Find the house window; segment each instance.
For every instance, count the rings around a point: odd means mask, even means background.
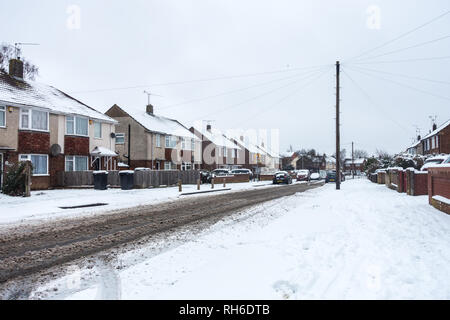
[[[223,156],[226,157],[227,155],[227,148],[225,147],[223,147]]]
[[[432,147],[430,148],[434,149],[436,147],[435,144],[435,137],[432,137],[431,142],[432,140]]]
[[[161,146],[161,136],[160,134],[156,134],[156,147],[160,148]]]
[[[165,146],[166,148],[170,148],[172,149],[176,148],[177,142],[178,141],[177,137],[173,136],[166,136],[165,139]]]
[[[182,150],[193,150],[195,149],[194,140],[189,138],[182,138]]]
[[[47,112],[33,109],[29,109],[21,108],[20,125],[20,129],[29,129],[39,131],[48,131],[49,113]]]
[[[232,149],[232,156],[231,154],[232,158],[236,158],[236,149]]]
[[[170,162],[165,162],[164,166],[164,170],[168,171],[169,170],[176,170],[176,165]]]
[[[88,128],[88,119],[84,117],[74,116],[67,116],[66,119],[66,134],[71,135],[88,136],[89,133]]]
[[[116,133],[116,144],[122,145],[125,144],[125,134],[123,133]]]
[[[439,146],[439,136],[438,135],[435,137],[436,141],[436,148],[440,147]]]
[[[19,160],[20,161],[31,161],[33,168],[33,176],[43,176],[48,175],[48,155],[20,155]]]
[[[194,151],[195,151],[195,140],[193,139],[191,139],[191,150]]]
[[[183,171],[187,171],[192,170],[192,163],[187,163],[183,162],[181,166],[181,170]]]
[[[94,137],[98,139],[101,139],[102,137],[102,123],[100,122],[94,122]]]
[[[71,172],[72,171],[88,171],[88,157],[84,156],[66,156],[65,161],[65,171]]]
[[[6,107],[4,106],[0,106],[0,127],[6,127]]]

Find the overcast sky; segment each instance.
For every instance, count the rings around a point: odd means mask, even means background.
[[[356,147],[372,153],[379,148],[395,154],[407,147],[416,133],[415,125],[420,127],[423,136],[431,127],[429,116],[437,116],[437,123],[450,119],[450,59],[407,61],[403,60],[450,56],[450,37],[406,50],[402,49],[450,35],[450,14],[404,37],[354,60],[350,59],[429,21],[450,9],[448,0],[378,0],[373,1],[357,0],[235,0],[65,1],[1,0],[0,25],[2,43],[33,42],[41,46],[23,46],[23,55],[40,67],[38,81],[48,83],[71,94],[92,107],[104,112],[115,103],[125,108],[144,109],[147,102],[146,90],[162,96],[152,96],[155,113],[177,119],[188,126],[199,120],[214,120],[213,126],[225,130],[230,128],[279,129],[281,152],[292,145],[294,149],[311,148],[330,154],[334,153],[335,133],[335,70],[333,64],[338,60],[342,60],[342,147],[350,151],[353,140]],[[401,77],[396,74],[429,79],[437,82]]]

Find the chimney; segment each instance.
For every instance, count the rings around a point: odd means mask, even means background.
[[[212,131],[212,127],[209,123],[206,128],[208,132],[211,132]]]
[[[437,126],[436,123],[433,123],[432,130],[433,131],[437,130]]]
[[[146,110],[147,114],[152,115],[154,114],[154,109],[153,105],[150,104],[146,106]]]
[[[24,65],[20,58],[16,58],[18,59],[11,59],[9,62],[9,75],[15,78],[22,79],[23,79],[24,75]]]
[[[240,136],[240,139],[243,143],[244,141],[244,136]]]
[[[417,140],[420,141],[421,140],[421,136],[419,135],[418,134]]]

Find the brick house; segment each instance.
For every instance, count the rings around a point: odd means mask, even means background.
[[[347,172],[352,172],[353,169],[355,172],[355,174],[359,174],[363,172],[364,172],[364,168],[366,163],[366,159],[362,158],[354,159],[353,162],[351,158],[347,158],[344,162],[344,171]]]
[[[113,169],[116,164],[116,156],[111,150],[114,145],[113,137],[116,121],[51,86],[23,79],[23,62],[19,59],[10,60],[9,73],[0,71],[0,174],[2,184],[4,176],[11,165],[20,161],[31,161],[33,165],[32,190],[46,189],[57,186],[57,171],[86,171],[92,169]]]
[[[245,160],[245,152],[236,142],[229,139],[222,133],[208,125],[205,130],[199,130],[193,127],[189,129],[201,142],[201,148],[202,160],[201,169],[212,170],[221,168],[232,169],[239,168]]]
[[[141,167],[156,170],[184,170],[199,169],[201,162],[201,146],[200,142],[193,133],[176,120],[155,115],[153,106],[149,105],[142,111],[127,110],[117,105],[113,105],[105,114],[113,118],[119,122],[116,128],[116,141],[115,150],[119,155],[119,161],[127,164],[130,169]]]
[[[434,125],[431,132],[422,138],[421,142],[424,155],[435,154],[450,154],[450,119],[444,123],[440,126]]]

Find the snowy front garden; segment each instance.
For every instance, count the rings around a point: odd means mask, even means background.
[[[410,197],[390,190],[383,185],[373,184],[364,179],[343,182],[341,191],[336,191],[333,184],[260,205],[224,220],[198,235],[186,236],[189,232],[160,241],[167,249],[154,252],[155,244],[151,243],[119,255],[117,259],[121,268],[113,268],[100,264],[91,269],[83,269],[36,289],[31,296],[43,298],[84,299],[120,298],[126,299],[381,299],[450,299],[450,216],[429,206],[427,196]],[[76,287],[66,287],[73,279],[79,276]],[[96,277],[84,282],[95,272]]]

